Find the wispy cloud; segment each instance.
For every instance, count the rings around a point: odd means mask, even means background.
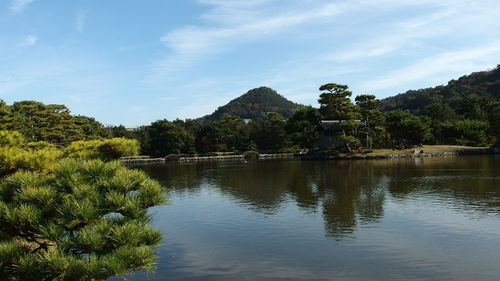
[[[363,83],[361,87],[372,91],[388,89],[408,84],[412,82],[424,80],[425,79],[431,81],[442,78],[444,74],[448,76],[450,72],[465,74],[477,70],[483,70],[494,67],[500,59],[500,40],[490,45],[450,52],[446,52],[421,59],[401,69],[391,72],[380,77]],[[445,82],[452,77],[447,77],[441,82]]]
[[[419,43],[423,40],[434,38],[446,37],[455,33],[477,32],[479,30],[494,30],[496,26],[491,26],[500,12],[500,6],[494,3],[479,5],[470,1],[460,1],[448,0],[436,4],[435,11],[401,21],[400,20],[392,22],[387,28],[360,40],[350,44],[343,50],[333,52],[326,57],[334,62],[346,62],[382,56],[387,55],[402,49],[408,48],[421,47]],[[482,26],[482,23],[490,26]],[[500,27],[500,23],[495,25]],[[428,45],[433,45],[430,41]]]
[[[33,0],[12,0],[10,6],[10,11],[15,13],[19,13],[25,10],[27,6],[33,2],[35,1]]]
[[[378,23],[383,29],[354,42],[344,50],[336,50],[327,55],[326,59],[342,62],[369,57],[376,57],[388,54],[415,43],[414,40],[433,37],[450,31],[468,20],[476,21],[478,17],[490,16],[499,10],[491,11],[489,4],[481,7],[469,0],[444,0],[437,3],[431,0],[411,1],[382,0],[340,1],[335,2],[322,0],[314,1],[301,0],[285,5],[279,5],[277,0],[242,1],[238,0],[197,0],[202,4],[207,5],[209,9],[199,17],[206,22],[202,25],[182,27],[169,32],[160,39],[168,49],[167,54],[152,65],[152,80],[162,79],[172,73],[189,67],[206,57],[230,51],[244,43],[267,40],[275,35],[309,26],[304,31],[308,34],[319,34],[339,17],[348,14],[361,16],[358,21],[362,22],[366,12],[375,9],[379,10],[397,11],[401,8],[416,6],[430,8],[436,11],[402,21],[398,20],[389,21],[386,25]],[[349,24],[344,21],[336,24],[342,26]],[[473,11],[468,14],[463,11]],[[339,44],[332,44],[333,47]]]
[[[85,21],[87,16],[87,12],[82,10],[79,10],[76,17],[75,22],[75,26],[76,30],[80,33],[83,33],[85,25]]]
[[[156,85],[164,85],[165,77],[182,80],[186,71],[197,69],[214,70],[209,76],[219,83],[206,86],[203,93],[218,92],[219,101],[214,99],[187,105],[185,111],[178,109],[178,115],[188,115],[188,108],[193,106],[207,112],[216,108],[217,104],[256,86],[265,85],[272,87],[288,97],[304,103],[316,103],[317,87],[323,83],[336,82],[349,84],[356,93],[378,93],[382,90],[391,95],[400,90],[436,82],[440,83],[456,76],[487,68],[498,63],[494,34],[500,27],[497,17],[500,12],[500,6],[496,0],[481,0],[480,4],[472,0],[444,0],[437,2],[433,0],[408,1],[392,0],[361,0],[357,1],[303,0],[292,1],[270,0],[245,1],[241,0],[197,0],[207,8],[199,17],[200,23],[177,28],[166,33],[160,40],[165,46],[165,52],[151,66],[151,71],[148,81]],[[243,78],[237,74],[220,74],[218,60],[223,70],[227,65],[226,55],[232,57],[245,56],[241,49],[252,52],[252,56],[261,57],[257,72],[253,62],[243,60],[251,70],[244,72],[246,81],[236,85],[233,80]],[[278,46],[282,48],[283,57],[277,58],[271,57],[263,51],[268,47],[272,48]],[[198,91],[187,89],[183,91],[197,97]],[[249,43],[256,47],[256,53],[248,49]],[[473,37],[481,40],[473,44]],[[234,69],[239,74],[242,69]],[[239,86],[249,87],[243,90]]]
[[[24,47],[33,45],[37,43],[38,39],[38,37],[33,35],[26,35],[21,41],[20,46]]]
[[[293,9],[271,14],[261,6],[271,1],[264,0],[252,2],[246,1],[200,0],[201,3],[215,6],[208,12],[201,17],[209,21],[209,27],[191,26],[172,31],[163,36],[161,40],[170,51],[168,56],[153,65],[153,78],[161,78],[174,71],[189,66],[206,55],[224,52],[243,42],[257,41],[299,25],[331,17],[343,12],[353,4],[349,2],[341,4],[331,3],[326,3],[306,9]],[[248,18],[248,14],[254,15]]]

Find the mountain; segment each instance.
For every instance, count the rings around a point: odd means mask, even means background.
[[[275,112],[282,115],[286,118],[289,118],[298,107],[299,105],[285,98],[272,89],[267,87],[260,87],[249,91],[243,95],[237,98],[232,100],[227,104],[218,108],[214,113],[200,118],[200,120],[209,121],[220,120],[225,115],[233,115],[244,119],[261,120],[267,119],[267,114],[270,112]]]
[[[477,72],[462,77],[457,80],[451,80],[447,85],[417,90],[412,90],[381,100],[381,108],[386,111],[398,109],[409,110],[415,114],[425,114],[425,109],[428,105],[435,104],[444,104],[455,110],[460,108],[463,104],[468,102],[473,99],[500,100],[500,64],[495,69],[487,71]]]

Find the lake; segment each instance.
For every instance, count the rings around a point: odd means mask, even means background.
[[[139,273],[128,280],[247,280],[465,280],[498,281],[500,277],[500,155],[441,158],[346,161],[310,161],[280,160],[237,162],[208,162],[138,166],[168,188],[170,205],[153,209],[154,225],[166,235],[159,250],[159,264],[156,273],[147,275]]]

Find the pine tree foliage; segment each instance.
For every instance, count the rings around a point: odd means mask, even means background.
[[[72,142],[69,146],[64,149],[65,156],[83,159],[99,159],[108,161],[122,157],[139,155],[140,145],[138,141],[134,139],[113,138],[111,139],[100,140],[80,141]]]
[[[322,92],[318,101],[321,105],[319,111],[323,118],[333,120],[342,120],[361,119],[358,108],[354,105],[350,99],[352,92],[348,90],[348,86],[334,83],[329,83],[321,86],[319,89]]]
[[[0,100],[0,130],[14,130],[19,132],[29,141],[44,141],[59,145],[68,145],[70,142],[78,140],[86,140],[99,139],[109,137],[109,132],[104,126],[93,118],[82,116],[75,116],[71,115],[69,109],[63,105],[49,104],[47,105],[40,102],[32,101],[22,101],[13,103],[11,106]]]
[[[156,260],[154,246],[160,242],[161,234],[150,226],[150,217],[147,211],[150,207],[165,203],[165,193],[159,183],[148,178],[143,172],[128,169],[118,162],[104,162],[100,160],[86,160],[66,159],[59,162],[51,172],[29,171],[19,171],[6,177],[0,181],[0,259],[0,280],[104,280],[111,276],[124,275],[133,270],[153,270]]]
[[[24,137],[21,133],[14,131],[0,131],[0,175],[5,174],[12,173],[18,170],[45,171],[50,170],[55,165],[55,161],[62,156],[62,152],[53,145],[45,142],[34,142],[26,143]]]

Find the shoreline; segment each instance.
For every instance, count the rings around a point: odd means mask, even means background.
[[[326,155],[316,152],[305,154],[290,153],[260,154],[255,152],[238,154],[222,155],[197,156],[185,155],[171,155],[160,158],[152,158],[148,156],[126,157],[120,159],[121,162],[129,164],[142,164],[165,163],[169,162],[174,163],[200,162],[205,161],[217,161],[240,160],[254,159],[258,160],[273,159],[298,159],[306,161],[323,160],[365,160],[388,159],[420,158],[443,157],[452,157],[468,155],[481,155],[500,154],[500,148],[484,147],[471,147],[449,146],[423,146],[425,147],[402,150],[377,149],[367,153],[358,153],[338,155]]]
[[[469,155],[488,155],[500,153],[499,148],[487,147],[467,147],[459,146],[437,145],[426,145],[422,147],[401,150],[383,149],[377,149],[365,154],[361,153],[346,154],[340,155],[325,155],[320,153],[305,155],[300,160],[365,160],[388,159],[413,158],[449,157]]]

